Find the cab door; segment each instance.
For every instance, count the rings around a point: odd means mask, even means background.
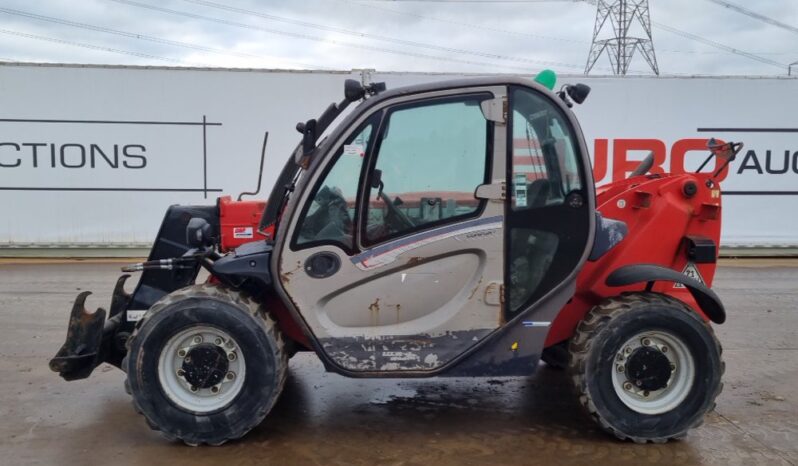
[[[572,284],[587,255],[592,243],[595,219],[593,182],[583,137],[573,115],[551,97],[531,87],[511,86],[509,90],[509,111],[508,138],[512,141],[507,160],[508,204],[505,233],[507,242],[507,276],[505,317],[509,321],[523,314],[525,326],[540,329],[530,340],[534,340],[533,347],[539,354],[550,323],[573,292]],[[540,306],[541,299],[551,294],[559,295],[556,306]]]
[[[485,86],[394,97],[357,116],[329,147],[321,162],[301,182],[293,211],[282,244],[277,248],[280,284],[312,332],[322,357],[340,371],[350,373],[435,373],[491,333],[503,320],[503,291],[504,259],[503,236],[505,204],[502,191],[506,174],[506,127],[502,110],[507,86]]]

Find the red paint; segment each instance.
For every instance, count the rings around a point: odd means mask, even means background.
[[[621,266],[640,263],[651,263],[682,271],[688,262],[682,241],[686,235],[697,235],[709,237],[719,244],[721,220],[720,194],[713,198],[713,188],[707,187],[706,182],[711,177],[710,173],[684,173],[684,159],[689,151],[706,150],[706,139],[683,139],[674,143],[671,149],[670,173],[665,174],[666,148],[664,142],[654,139],[613,140],[613,182],[597,188],[597,208],[605,217],[626,222],[629,232],[623,241],[596,262],[587,262],[578,277],[576,294],[552,323],[545,345],[549,346],[571,338],[578,324],[589,310],[603,300],[626,291],[642,291],[646,284],[635,285],[623,288],[612,288],[604,285],[607,276]],[[222,251],[228,251],[247,242],[273,237],[273,226],[260,233],[256,230],[265,205],[264,201],[234,201],[229,197],[219,198]],[[310,349],[310,341],[283,302],[271,294],[263,295],[265,309],[276,319],[280,330],[289,338]],[[628,151],[651,150],[655,155],[654,175],[640,176],[630,179],[624,179],[639,163],[628,159]],[[685,302],[707,321],[686,288],[675,288],[670,282],[657,282],[652,291],[667,294]],[[607,173],[609,140],[599,138],[595,143],[594,179],[601,180]],[[698,264],[698,268],[707,286],[711,285],[715,272],[716,264]],[[254,237],[250,239],[233,239],[233,228],[253,227]],[[691,200],[683,197],[682,186],[689,181],[695,182],[699,190]],[[619,207],[619,200],[625,200],[625,207]]]
[[[579,274],[577,280],[577,290],[573,300],[563,309],[552,323],[545,345],[549,346],[571,338],[578,324],[592,307],[604,300],[626,291],[643,291],[646,283],[620,288],[609,287],[604,284],[607,276],[616,269],[625,265],[644,263],[656,264],[681,272],[687,264],[687,258],[682,239],[687,235],[698,235],[708,237],[719,245],[721,220],[721,203],[717,183],[714,188],[707,187],[706,182],[712,175],[707,173],[694,174],[669,174],[657,176],[639,176],[614,182],[597,188],[597,208],[605,217],[626,222],[629,231],[625,239],[596,262],[587,262]],[[675,288],[671,282],[656,282],[652,291],[667,294],[685,302],[707,321],[707,319],[686,288]],[[714,278],[716,263],[696,265],[706,284],[710,286]],[[687,199],[682,193],[682,186],[688,181],[694,181],[699,190],[692,199]],[[625,207],[619,207],[619,200],[625,201]],[[693,147],[691,143],[684,143],[684,147]],[[713,198],[713,190],[717,191]]]
[[[703,138],[694,138],[680,139],[674,142],[668,151],[667,145],[663,140],[640,138],[636,139],[612,139],[612,169],[610,174],[612,182],[622,181],[635,169],[642,159],[649,151],[654,153],[654,164],[650,172],[654,174],[680,174],[691,173],[685,169],[685,159],[690,152],[700,152],[701,161],[708,156],[707,147],[709,139]],[[594,143],[593,172],[594,180],[598,183],[602,181],[607,177],[609,169],[610,139],[596,139]],[[713,166],[704,168],[707,172],[711,167],[713,173],[722,165],[723,161],[716,157]],[[728,166],[719,175],[715,181],[722,182],[728,174]],[[631,158],[629,153],[634,151],[643,153]],[[670,163],[668,164],[668,154],[670,154]],[[717,140],[721,144],[725,141]]]
[[[658,174],[664,174],[663,166],[666,160],[666,147],[663,141],[655,139],[615,139],[613,146],[613,181],[617,181],[623,179],[639,165],[641,157],[636,160],[630,160],[628,157],[628,151],[636,151],[653,152],[654,156],[654,163],[649,173]]]
[[[260,241],[273,238],[274,233],[274,225],[265,228],[262,232],[258,231],[260,221],[267,202],[256,200],[235,201],[229,196],[225,196],[218,199],[219,219],[221,233],[220,244],[220,252],[228,252],[243,244],[254,241]],[[278,326],[285,336],[310,349],[311,344],[301,328],[293,318],[283,302],[269,293],[262,296],[263,306],[276,321]],[[210,276],[207,282],[212,283],[219,282],[216,277]],[[250,231],[253,237],[247,238],[235,237],[248,234]]]
[[[681,139],[674,143],[671,150],[670,173],[686,173],[684,162],[687,152],[696,151],[700,152],[700,156],[704,158],[708,157],[707,150],[708,139]],[[728,164],[714,181],[721,182],[728,176]],[[718,157],[714,157],[714,168],[712,168],[713,174],[725,162]],[[725,141],[717,139],[718,144],[725,144]]]
[[[608,139],[596,139],[594,143],[594,152],[593,175],[594,180],[602,180],[606,176],[608,168]]]
[[[245,243],[266,238],[265,234],[258,231],[259,223],[266,204],[265,201],[253,200],[235,201],[229,196],[219,197],[217,203],[219,212],[220,236],[220,248],[222,252],[227,252]]]

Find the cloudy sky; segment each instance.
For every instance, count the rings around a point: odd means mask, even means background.
[[[0,4],[0,61],[143,65],[337,69],[370,68],[384,71],[533,72],[550,67],[562,73],[581,73],[585,68],[597,7],[579,0],[426,0],[79,0],[3,0]],[[765,18],[757,19],[718,4],[718,0],[650,0],[654,45],[661,74],[762,75],[786,75],[788,63],[798,61],[798,0],[732,1]],[[639,53],[632,62],[629,73],[651,73]],[[592,74],[609,74],[608,58],[601,56]],[[780,25],[768,24],[767,19],[778,21]]]

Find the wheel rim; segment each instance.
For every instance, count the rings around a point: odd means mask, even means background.
[[[618,348],[613,361],[612,376],[613,387],[620,400],[629,408],[641,414],[655,415],[670,411],[684,401],[693,385],[695,374],[695,361],[687,345],[681,338],[666,331],[657,330],[638,333]]]
[[[206,413],[222,409],[232,402],[242,389],[245,376],[245,360],[237,342],[227,333],[217,328],[208,326],[193,326],[182,331],[171,337],[163,348],[159,357],[158,372],[161,387],[168,398],[180,408],[197,413]]]

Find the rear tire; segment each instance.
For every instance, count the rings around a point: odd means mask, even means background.
[[[688,430],[701,424],[705,415],[714,408],[716,398],[722,389],[721,378],[725,369],[720,345],[711,327],[683,302],[662,294],[646,292],[628,294],[607,300],[590,311],[579,325],[569,347],[571,358],[569,368],[581,404],[602,429],[623,440],[660,443],[684,437]]]
[[[161,432],[168,439],[179,439],[190,445],[208,444],[217,445],[243,436],[262,421],[275,404],[284,386],[287,370],[287,358],[282,337],[274,321],[253,301],[241,293],[219,285],[202,284],[184,288],[168,295],[152,306],[129,339],[128,356],[123,364],[127,373],[126,388],[132,396],[135,409],[143,415],[150,427]]]

